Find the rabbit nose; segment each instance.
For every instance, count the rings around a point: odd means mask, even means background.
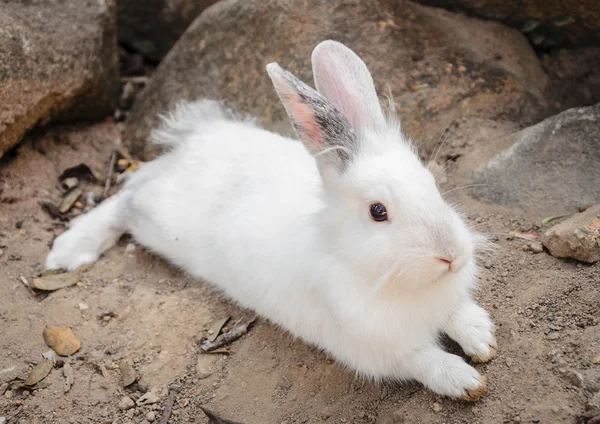
[[[442,262],[448,265],[448,270],[450,270],[452,269],[452,265],[454,261],[455,258],[454,255],[450,255],[448,256],[438,257],[437,259]]]

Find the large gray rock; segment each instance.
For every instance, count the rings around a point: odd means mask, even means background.
[[[475,172],[474,183],[483,185],[472,187],[472,193],[475,197],[492,202],[507,205],[518,206],[524,211],[541,218],[552,215],[558,215],[568,211],[576,210],[579,205],[597,203],[600,199],[600,104],[591,107],[570,109],[512,135],[506,140],[499,140],[498,145],[510,142],[511,146],[493,157],[480,169]]]
[[[20,141],[26,131],[38,124],[43,124],[52,119],[61,120],[96,119],[108,115],[113,108],[118,90],[118,62],[115,31],[114,0],[50,0],[38,1],[2,0],[0,6],[0,157],[8,149]]]
[[[265,70],[269,62],[276,61],[309,83],[312,79],[310,57],[313,48],[324,39],[335,39],[355,50],[366,62],[373,74],[378,93],[383,96],[391,89],[406,131],[417,140],[430,139],[434,141],[452,120],[468,117],[514,120],[522,125],[537,121],[546,107],[542,95],[547,79],[527,40],[518,32],[502,25],[398,0],[317,0],[222,0],[206,10],[198,17],[162,62],[132,110],[125,137],[135,153],[150,159],[156,152],[145,147],[149,131],[159,123],[157,116],[171,108],[178,100],[205,97],[220,99],[240,112],[254,115],[268,128],[287,134],[292,133],[289,123]]]
[[[553,256],[561,258],[569,258],[589,263],[600,261],[600,204],[589,208],[583,212],[574,215],[568,219],[555,225],[545,232],[542,239],[543,244]]]
[[[150,59],[158,61],[164,57],[190,24],[204,9],[218,1],[219,0],[117,0],[117,9],[118,37],[120,42],[141,53]]]
[[[536,36],[531,39],[539,40],[540,46],[552,47],[564,37],[569,44],[591,44],[600,42],[600,2],[595,0],[458,0],[416,0],[421,3],[433,6],[443,7],[453,10],[461,10],[478,17],[500,21],[526,29],[526,22],[536,19],[541,25],[533,30]]]

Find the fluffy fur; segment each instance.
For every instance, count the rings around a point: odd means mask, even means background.
[[[237,118],[214,101],[202,100],[178,107],[153,138],[169,148],[165,154],[141,167],[117,194],[73,222],[72,228],[56,239],[45,267],[73,269],[96,260],[126,231],[142,244],[195,276],[207,280],[244,307],[250,308],[302,339],[330,352],[342,363],[360,374],[374,379],[417,380],[438,394],[471,400],[480,397],[485,388],[485,379],[460,357],[443,351],[438,344],[439,333],[448,333],[474,360],[487,361],[496,353],[493,326],[488,315],[470,296],[476,281],[475,247],[477,238],[440,195],[431,172],[424,167],[396,123],[383,115],[366,66],[354,53],[340,43],[326,40],[315,49],[312,59],[318,93],[272,63],[267,69],[304,146]],[[389,221],[376,222],[369,216],[369,205],[375,201],[386,205]]]

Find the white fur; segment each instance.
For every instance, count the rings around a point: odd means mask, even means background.
[[[46,268],[73,268],[96,261],[125,232],[131,233],[137,241],[197,277],[209,281],[242,306],[250,308],[308,342],[326,350],[350,368],[371,379],[416,379],[439,394],[459,397],[481,385],[479,373],[459,357],[443,351],[436,342],[441,331],[450,334],[469,355],[489,355],[493,326],[486,312],[474,303],[470,294],[475,284],[474,236],[441,197],[430,172],[424,167],[394,122],[360,130],[361,153],[344,172],[324,180],[312,156],[302,144],[233,118],[215,102],[202,100],[178,109],[177,116],[155,135],[171,147],[168,152],[137,170],[119,193],[73,222],[72,228],[57,238],[47,259]],[[391,222],[375,223],[369,216],[369,204],[375,200],[386,204]],[[452,271],[437,258],[456,255]],[[326,61],[327,46],[320,46],[321,59]]]

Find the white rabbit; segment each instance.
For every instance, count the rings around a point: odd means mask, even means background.
[[[486,379],[460,357],[443,351],[437,340],[442,332],[457,341],[474,362],[486,362],[496,354],[494,327],[487,312],[470,297],[476,283],[474,250],[479,239],[443,199],[428,168],[424,167],[394,119],[383,115],[368,68],[357,55],[339,42],[323,41],[311,55],[317,92],[272,62],[266,68],[303,145],[236,118],[214,101],[204,100],[180,106],[154,135],[154,140],[170,147],[168,152],[137,170],[119,193],[73,222],[72,228],[56,239],[45,268],[75,268],[95,261],[127,231],[139,242],[195,276],[209,281],[243,307],[250,308],[300,338],[327,351],[359,374],[373,379],[416,380],[438,394],[473,401],[485,392]]]

